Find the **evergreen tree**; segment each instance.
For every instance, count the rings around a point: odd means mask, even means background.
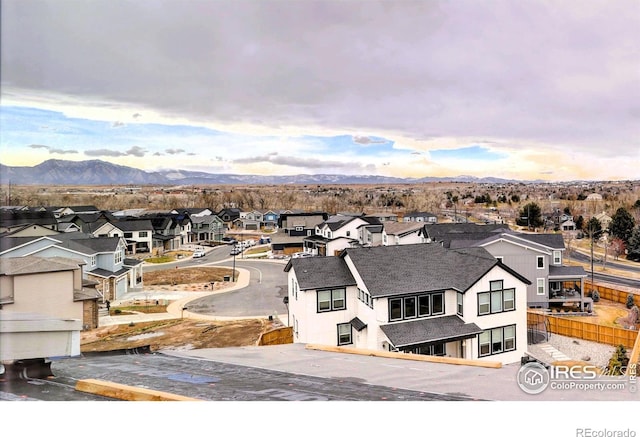
[[[626,209],[621,207],[616,212],[612,217],[612,221],[609,225],[609,231],[612,236],[622,239],[626,243],[628,243],[632,233],[635,225],[635,221],[633,217]]]
[[[519,226],[539,227],[543,225],[544,222],[542,218],[541,209],[539,205],[534,202],[530,202],[523,207],[519,212],[519,216],[516,221]]]
[[[628,243],[627,248],[627,259],[635,261],[640,261],[640,224],[633,231]]]

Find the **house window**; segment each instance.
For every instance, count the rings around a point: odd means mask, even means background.
[[[559,250],[554,250],[553,253],[553,261],[554,265],[561,265],[562,263],[562,252]]]
[[[304,227],[300,226],[296,226],[295,228],[295,232],[296,231],[300,232],[304,230]]]
[[[431,314],[430,305],[430,299],[429,295],[423,295],[418,297],[418,316],[421,317],[427,316]]]
[[[123,238],[132,238],[133,235],[132,232],[124,232],[123,236],[125,237]]]
[[[338,336],[338,345],[352,344],[352,327],[350,323],[346,323],[342,324],[337,324]]]
[[[537,256],[537,269],[543,269],[544,267],[544,256]]]
[[[478,315],[486,315],[515,310],[515,288],[503,289],[503,280],[499,281],[490,281],[490,287],[491,291],[487,292],[478,293]]]
[[[507,325],[509,326],[500,327],[486,330],[478,335],[479,355],[480,357],[498,354],[505,352],[516,350],[516,340],[515,342],[516,329],[515,325]]]
[[[456,296],[457,304],[457,314],[461,316],[463,316],[463,294],[458,292]]]
[[[406,297],[408,298],[404,298],[404,318],[408,319],[411,318],[415,318],[417,314],[416,311],[416,297]]]
[[[346,236],[349,237],[350,235],[350,231],[346,231]]]
[[[90,263],[91,267],[95,267],[96,265],[96,257],[94,254],[92,257],[91,255]]]
[[[317,293],[317,312],[324,312],[340,310],[346,309],[346,298],[345,294],[346,290],[343,288],[339,289],[327,290],[319,290]]]
[[[390,321],[401,320],[402,318],[402,299],[390,299],[389,302],[389,319]]]
[[[423,295],[389,299],[389,321],[393,321],[400,320],[444,314],[444,293],[433,293]]]
[[[121,250],[117,250],[114,255],[114,263],[117,264],[121,263],[123,259],[123,254]]]
[[[545,278],[537,278],[536,282],[537,286],[537,295],[544,295],[546,294],[545,285]]]

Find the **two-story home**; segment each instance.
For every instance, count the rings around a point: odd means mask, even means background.
[[[191,243],[198,242],[221,242],[225,232],[225,228],[224,223],[220,217],[215,214],[200,216],[191,216],[191,232],[189,240]]]
[[[457,224],[436,224],[423,227],[427,242],[439,244],[447,248],[483,247],[506,265],[517,271],[531,282],[527,287],[527,305],[533,308],[548,308],[556,306],[576,306],[583,312],[591,309],[592,299],[584,295],[584,280],[587,275],[582,266],[565,266],[562,261],[565,250],[564,240],[561,234],[529,233],[520,233],[509,229],[507,225],[495,224],[482,225],[470,223],[459,223]]]
[[[296,252],[303,251],[304,247],[304,239],[315,234],[316,226],[321,224],[329,218],[329,214],[324,212],[315,212],[297,213],[281,213],[278,220],[278,231],[270,236],[272,251],[274,254],[285,255],[289,255]]]
[[[132,254],[150,252],[153,242],[153,226],[150,220],[146,219],[123,219],[110,221],[103,224],[93,231],[92,234],[98,237],[124,237],[127,245],[127,253]]]
[[[483,248],[452,250],[433,244],[413,244],[345,249],[339,257],[292,258],[285,267],[288,277],[289,320],[294,332],[294,342],[356,347],[363,349],[394,351],[511,363],[519,361],[527,349],[526,292],[528,280],[495,258]]]
[[[152,242],[154,250],[166,251],[179,249],[181,246],[189,243],[192,230],[192,222],[188,214],[180,213],[181,214],[165,213],[152,213],[141,216],[141,218],[150,220],[153,228]]]
[[[363,244],[362,238],[368,238],[374,235],[376,228],[381,231],[381,223],[374,217],[343,215],[333,215],[323,222],[316,225],[314,234],[304,238],[304,251],[314,255],[327,256],[332,256],[337,255],[346,247]],[[368,229],[368,233],[364,232]]]
[[[12,258],[28,256],[38,256],[43,258],[60,257],[77,259],[84,262],[84,273],[85,279],[97,282],[96,288],[99,292],[103,300],[114,300],[125,294],[131,288],[138,287],[142,280],[142,262],[137,260],[125,258],[126,242],[123,237],[103,237],[97,238],[92,235],[80,233],[64,233],[53,236],[35,237],[4,238],[0,239],[0,258]]]
[[[25,374],[30,377],[42,377],[51,375],[49,357],[80,356],[80,333],[82,329],[89,329],[97,326],[97,297],[94,291],[83,288],[82,271],[82,261],[64,258],[42,258],[31,256],[17,258],[0,258],[0,353],[0,361],[7,370],[1,376],[10,378]]]

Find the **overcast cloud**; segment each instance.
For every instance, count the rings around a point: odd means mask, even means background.
[[[146,120],[147,110],[208,125],[253,127],[271,133],[352,135],[355,143],[367,147],[392,138],[396,148],[412,152],[483,144],[512,155],[529,148],[564,153],[569,148],[586,160],[605,154],[628,161],[639,160],[640,72],[640,3],[632,0],[582,1],[369,1],[140,1],[56,1],[10,0],[2,2],[2,93],[15,101],[36,95],[44,101],[49,96],[68,96],[70,101],[125,108],[132,124]],[[302,160],[305,168],[324,167],[300,155],[286,158],[283,151],[269,162]],[[266,151],[256,150],[253,157],[242,157],[234,162],[259,161]],[[93,150],[90,156],[112,156],[108,150]],[[111,120],[112,127],[127,128],[121,120]],[[183,149],[165,149],[164,153],[179,154]]]

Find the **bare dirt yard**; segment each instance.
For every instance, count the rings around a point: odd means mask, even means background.
[[[255,319],[226,321],[198,320],[191,317],[187,319],[174,319],[150,322],[106,326],[81,333],[81,349],[82,353],[93,352],[100,352],[148,347],[151,351],[166,349],[192,349],[256,345],[262,334],[282,326],[278,320]],[[171,289],[185,291],[197,291],[210,290],[213,282],[214,289],[225,288],[230,283],[224,281],[224,276],[231,275],[231,269],[216,267],[198,267],[173,269],[144,273],[145,289],[154,290]],[[117,313],[129,315],[132,311],[143,312],[155,312],[166,310],[166,306],[146,305],[144,303],[133,306],[128,302],[119,307],[113,305],[110,312],[113,317],[118,317]]]
[[[148,347],[151,352],[166,349],[171,349],[175,350],[247,346],[256,345],[262,333],[270,331],[281,326],[279,322],[258,319],[231,321],[218,321],[183,319],[173,319],[169,320],[137,323],[132,326],[127,324],[107,326],[81,333],[81,352],[100,352]]]

